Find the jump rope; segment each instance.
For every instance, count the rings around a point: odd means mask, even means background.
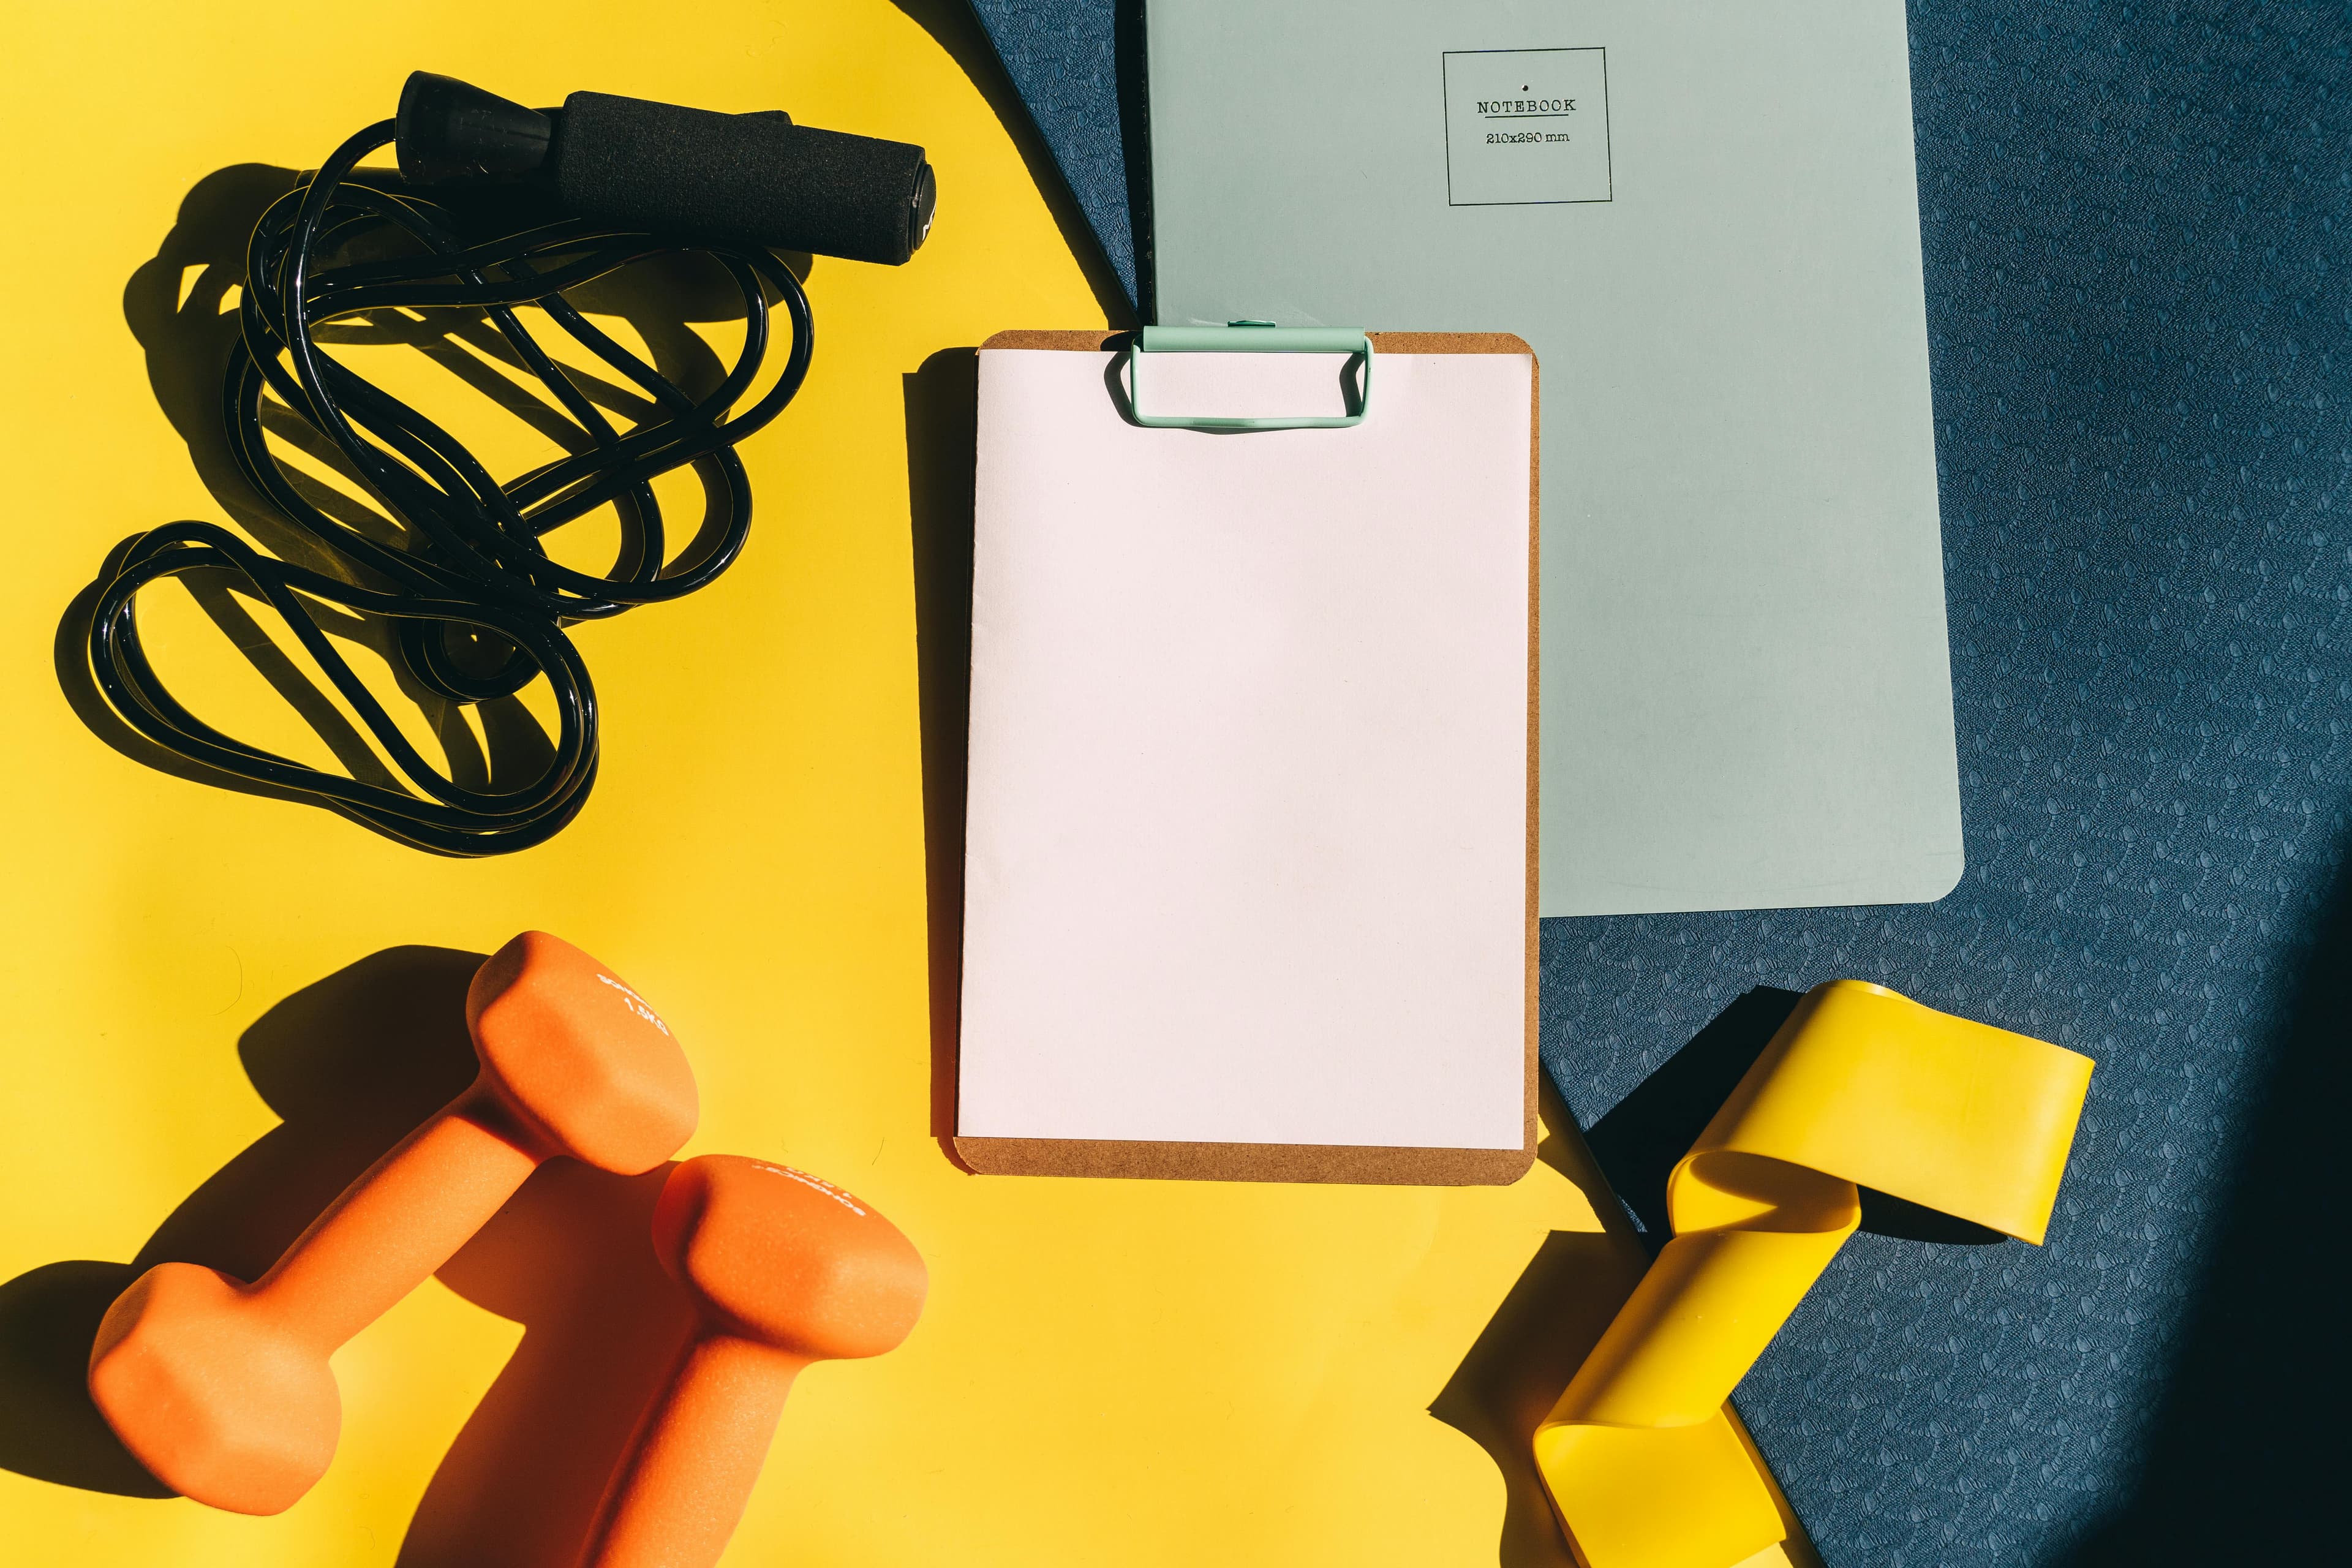
[[[795,125],[782,112],[730,115],[597,93],[573,93],[560,110],[533,110],[447,78],[419,71],[405,84],[396,117],[360,130],[261,216],[249,244],[240,331],[223,383],[224,420],[238,471],[283,519],[327,552],[328,572],[277,558],[220,525],[189,521],[150,530],[117,553],[99,585],[88,643],[91,672],[109,706],[150,742],[221,773],[309,797],[418,847],[462,857],[508,853],[544,842],[583,808],[598,771],[600,717],[593,685],[569,628],[691,594],[719,577],[743,550],[753,501],[737,445],[781,414],[803,384],[814,347],[807,294],[778,249],[902,264],[928,236],[936,184],[922,148]],[[197,571],[229,572],[273,606],[413,790],[319,769],[236,740],[201,721],[165,689],[140,639],[137,597],[156,582]],[[572,455],[502,482],[447,429],[320,349],[320,328],[375,311],[478,311],[567,422]],[[404,671],[422,691],[459,705],[509,698],[544,676],[556,709],[552,753],[536,778],[511,788],[468,788],[426,761],[341,655],[306,600],[392,620]],[[743,345],[718,384],[694,395],[590,321],[565,294],[656,257],[697,253],[717,263],[741,296]],[[331,447],[399,531],[388,540],[334,518],[308,497],[265,437],[264,392]],[[655,405],[643,422],[619,428],[532,335],[517,311],[530,305]],[[604,575],[566,567],[548,554],[548,535],[609,505],[622,514],[622,548]],[[724,511],[674,556],[654,479],[691,464]],[[563,216],[485,238],[461,212],[513,189],[505,210]],[[751,401],[782,311],[790,343],[774,383]],[[387,143],[398,149],[398,181],[360,165]]]

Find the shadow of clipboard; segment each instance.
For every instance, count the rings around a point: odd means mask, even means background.
[[[1526,356],[1529,362],[1530,387],[1528,489],[1528,581],[1523,999],[1522,1142],[1517,1149],[1163,1141],[954,1135],[955,1152],[975,1173],[991,1175],[1049,1175],[1188,1180],[1449,1185],[1507,1184],[1525,1173],[1535,1162],[1538,1139],[1538,813],[1540,368],[1526,341],[1509,333],[1377,331],[1366,334],[1377,353],[1396,355],[1494,354]],[[1041,350],[1095,353],[1121,345],[1130,333],[1083,331],[1006,331],[989,337],[981,350]]]

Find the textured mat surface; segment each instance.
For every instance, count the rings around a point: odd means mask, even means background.
[[[2063,1562],[2079,1552],[2140,1562],[2197,1561],[2191,1543],[2284,1547],[2315,1527],[2316,1496],[2291,1484],[2307,1446],[2343,1452],[2323,1385],[2279,1399],[2272,1379],[2344,1384],[2333,1335],[2264,1342],[2314,1307],[2318,1277],[2231,1237],[2299,1203],[2320,1227],[2315,1191],[2290,1163],[2315,1089],[2343,1083],[2345,942],[2326,927],[2352,796],[2352,83],[2342,7],[1919,6],[1913,11],[1915,106],[1969,873],[1937,906],[1547,922],[1543,964],[1546,1064],[1580,1121],[1601,1120],[1752,986],[1800,989],[1839,974],[1877,979],[1933,1005],[2084,1049],[2101,1062],[2047,1249],[1857,1237],[1739,1391],[1738,1405],[1832,1565],[1919,1568]],[[2242,1358],[2246,1382],[2195,1394],[2216,1356]],[[1624,1159],[1606,1122],[1594,1132],[1605,1165]],[[2233,1195],[2232,1180],[2254,1160],[2272,1165]],[[2265,1109],[2267,1084],[2284,1076],[2295,1090]]]
[[[1546,1066],[1637,1211],[1657,1173],[1801,989],[1842,974],[1879,980],[1933,1005],[2085,1050],[2101,1062],[2048,1247],[1984,1244],[1884,1203],[1748,1379],[1738,1401],[1832,1568],[2228,1562],[2342,1546],[2319,1510],[2336,1489],[2347,1374],[2322,1161],[2342,1139],[2352,1056],[2352,896],[2339,879],[2352,831],[2352,16],[2342,5],[2001,4],[1912,6],[1915,109],[1969,873],[1937,906],[1547,921],[1542,999]],[[1100,233],[1124,234],[1111,4],[977,2],[1003,47],[1058,84],[1031,102]],[[1098,39],[1093,76],[1055,78],[1048,56]]]
[[[971,0],[972,6],[1045,142],[1130,303],[1139,300],[1142,185],[1139,0]],[[1134,212],[1130,206],[1130,169],[1136,177]]]

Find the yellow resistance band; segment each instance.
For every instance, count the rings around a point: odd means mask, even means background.
[[[1843,979],[1814,987],[1782,1026],[1668,1180],[1668,1209],[1675,1233],[1534,1436],[1536,1464],[1580,1559],[1590,1568],[1729,1568],[1785,1538],[1772,1498],[1723,1413],[1726,1399],[1859,1223],[1859,1184],[2041,1244],[2094,1067],[2089,1058],[2025,1037],[1938,1013],[1875,984]]]

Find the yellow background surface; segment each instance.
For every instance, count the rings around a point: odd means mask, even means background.
[[[0,122],[10,166],[0,327],[9,521],[0,597],[1,984],[10,1003],[0,1121],[0,1283],[66,1259],[131,1260],[168,1214],[279,1122],[240,1066],[239,1038],[273,1004],[381,950],[413,943],[487,952],[523,927],[551,929],[602,957],[665,1011],[694,1062],[705,1110],[688,1152],[737,1151],[813,1169],[870,1199],[916,1239],[934,1270],[929,1311],[902,1351],[803,1379],[729,1561],[803,1564],[1479,1563],[1557,1561],[1539,1493],[1429,1410],[1446,1387],[1459,1422],[1531,1426],[1568,1370],[1540,1366],[1555,1319],[1608,1310],[1626,1283],[1562,1154],[1509,1190],[1320,1188],[971,1178],[945,1159],[932,1134],[921,777],[904,380],[930,355],[1004,328],[1096,326],[1104,317],[1005,131],[941,45],[886,0],[775,0],[752,5],[41,5],[11,17]],[[603,774],[583,816],[551,843],[511,858],[461,862],[406,849],[322,811],[170,778],[108,749],[73,714],[52,668],[59,616],[120,540],[173,519],[227,520],[162,409],[125,312],[125,284],[155,256],[192,186],[233,163],[307,167],[394,104],[404,73],[421,65],[536,104],[583,87],[736,111],[783,106],[803,121],[926,145],[943,192],[933,239],[904,269],[815,263],[816,364],[797,403],[743,449],[760,510],[747,554],[711,589],[578,632],[606,712]],[[346,1417],[334,1468],[289,1513],[262,1520],[0,1474],[0,1561],[85,1565],[455,1564],[476,1557],[410,1529],[429,1482],[524,1331],[435,1281],[337,1355]],[[170,585],[150,594],[157,655],[175,689],[221,727],[267,743],[307,744],[274,698]],[[27,1378],[21,1321],[7,1377]]]

